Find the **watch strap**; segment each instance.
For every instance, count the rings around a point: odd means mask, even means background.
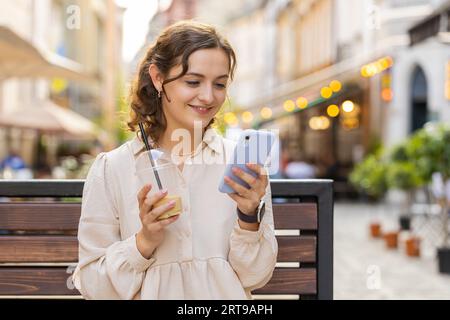
[[[238,208],[237,209],[238,218],[242,221],[249,223],[257,223],[258,221],[258,219],[257,214],[253,215],[248,215],[244,213]]]
[[[265,204],[263,200],[261,200],[259,205],[257,209],[256,210],[256,214],[252,215],[248,215],[244,213],[238,208],[237,209],[238,218],[243,221],[249,223],[260,223],[262,219],[262,216],[261,216],[263,213]]]

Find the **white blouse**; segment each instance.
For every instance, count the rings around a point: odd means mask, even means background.
[[[271,277],[275,266],[278,248],[274,232],[270,183],[263,198],[266,203],[265,214],[257,232],[239,228],[236,215],[236,204],[229,196],[218,191],[219,183],[224,173],[226,162],[230,159],[235,143],[218,135],[213,129],[208,129],[195,153],[185,163],[181,173],[187,185],[186,195],[182,198],[184,210],[177,221],[166,227],[163,243],[153,252],[151,259],[145,259],[137,249],[135,236],[141,227],[137,197],[141,186],[135,174],[135,159],[144,149],[144,145],[138,137],[109,152],[98,155],[87,176],[83,192],[81,216],[78,229],[79,251],[79,262],[73,276],[74,284],[86,299],[251,299],[250,291],[264,286]],[[196,161],[197,157],[203,157],[203,164]]]

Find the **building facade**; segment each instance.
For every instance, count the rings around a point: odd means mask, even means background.
[[[18,1],[1,1],[0,25],[7,27],[34,46],[57,57],[81,66],[85,73],[91,75],[91,82],[85,83],[36,75],[32,77],[10,77],[0,81],[0,112],[6,113],[31,107],[39,108],[42,101],[50,100],[62,107],[72,110],[97,123],[104,129],[99,137],[108,149],[115,147],[115,128],[118,78],[120,73],[121,57],[121,46],[122,10],[117,7],[113,0],[104,1],[96,0],[78,0],[74,1],[60,0],[20,0]],[[0,159],[13,149],[18,151],[30,167],[34,167],[43,162],[50,166],[55,166],[57,149],[61,139],[56,135],[42,135],[38,131],[21,128],[0,128]],[[43,143],[46,150],[45,159],[39,159],[40,148]]]
[[[361,106],[367,102],[366,84],[358,82],[359,71],[355,56],[360,55],[360,51],[353,51],[350,47],[362,46],[363,39],[351,33],[362,32],[357,22],[345,21],[347,25],[339,26],[339,16],[345,12],[344,8],[338,6],[338,1],[266,1],[252,15],[231,21],[228,30],[230,37],[238,52],[238,70],[236,80],[232,87],[232,94],[238,105],[246,106],[246,110],[253,114],[253,122],[243,121],[238,125],[278,129],[283,147],[288,150],[292,160],[304,160],[315,163],[321,168],[322,174],[338,160],[342,165],[351,166],[352,160],[353,146],[359,147],[364,138],[361,124],[353,127],[342,127],[340,119],[328,118],[318,127],[311,123],[311,118],[318,123],[322,121],[329,105],[341,105],[345,100],[353,99],[359,115],[351,115],[351,121],[362,121],[359,113],[367,112]],[[321,93],[323,86],[329,86],[333,80],[339,80],[340,89],[330,97],[324,99]],[[259,37],[243,30],[242,25],[248,25]],[[355,6],[355,15],[361,16],[362,7]],[[344,50],[344,41],[348,41],[347,54]],[[268,109],[272,110],[267,114],[262,114]],[[233,42],[234,38],[243,40]],[[263,17],[258,20],[253,17]]]
[[[411,88],[414,76],[417,88],[424,78],[417,70],[418,63],[425,65],[425,77],[430,83],[427,93],[430,106],[426,119],[448,121],[448,102],[445,98],[445,74],[448,52],[446,45],[429,38],[427,47],[422,43],[411,46],[408,32],[411,28],[443,5],[447,1],[416,0],[412,1],[388,0],[311,0],[294,1],[275,0],[266,2],[251,14],[238,20],[232,20],[228,26],[231,39],[242,37],[242,25],[249,25],[263,35],[263,49],[258,49],[259,37],[249,35],[252,41],[237,41],[238,60],[239,66],[245,65],[244,70],[250,70],[250,74],[239,74],[234,85],[233,97],[251,113],[253,120],[245,124],[243,116],[239,125],[279,129],[282,142],[293,159],[310,161],[322,168],[320,175],[345,180],[354,164],[378,142],[389,146],[406,137],[413,129],[423,125],[420,106],[424,93]],[[257,54],[265,59],[262,67],[258,62]],[[416,110],[411,104],[411,99],[416,99]],[[263,108],[272,110],[263,116]],[[254,16],[265,17],[258,21]]]
[[[450,57],[450,40],[448,36],[450,31],[448,21],[450,14],[450,1],[416,1],[420,7],[416,10],[429,13],[414,19],[410,19],[402,27],[402,33],[407,33],[404,45],[395,49],[396,62],[392,76],[394,95],[388,114],[387,129],[385,133],[385,140],[391,144],[397,143],[429,121],[437,121],[450,122],[450,97],[448,93],[448,88],[450,69],[449,65]]]

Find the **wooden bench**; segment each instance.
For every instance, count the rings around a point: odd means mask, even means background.
[[[0,180],[0,198],[13,200],[9,202],[0,202],[0,298],[81,298],[80,294],[73,286],[71,279],[78,257],[78,243],[76,237],[81,208],[80,201],[84,182],[80,180],[67,180],[63,181],[47,180],[13,181]],[[331,180],[271,180],[275,226],[279,247],[278,262],[272,278],[266,286],[252,292],[257,299],[272,298],[276,295],[281,298],[319,299],[333,299],[333,201]],[[60,201],[75,197],[75,202]]]

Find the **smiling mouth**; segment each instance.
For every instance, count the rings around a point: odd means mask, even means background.
[[[211,107],[204,107],[196,106],[188,104],[188,106],[197,110],[202,111],[204,112],[209,110],[213,108]]]

